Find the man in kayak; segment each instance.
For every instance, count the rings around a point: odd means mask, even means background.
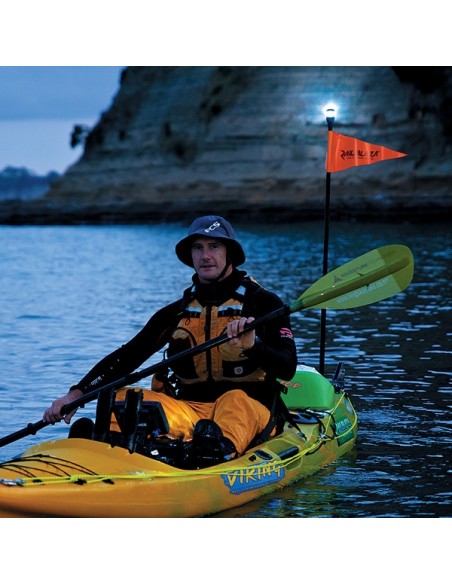
[[[220,453],[220,461],[242,454],[256,437],[273,430],[280,385],[277,379],[290,380],[295,374],[297,362],[296,350],[288,314],[277,317],[242,335],[244,326],[284,305],[279,297],[261,286],[237,267],[245,262],[245,254],[230,223],[220,216],[203,216],[192,222],[187,236],[175,246],[178,259],[195,270],[192,286],[185,291],[182,298],[157,311],[139,333],[127,343],[103,359],[63,397],[56,399],[44,413],[43,420],[49,424],[62,420],[61,408],[86,393],[128,375],[163,347],[168,346],[167,355],[171,356],[227,332],[229,341],[193,357],[177,360],[171,365],[176,378],[176,392],[164,393],[165,384],[155,376],[150,390],[144,390],[146,400],[161,402],[168,421],[170,437],[191,441],[193,448],[212,450]],[[70,423],[75,410],[64,416],[65,423]],[[120,390],[115,399],[124,399],[124,390]]]

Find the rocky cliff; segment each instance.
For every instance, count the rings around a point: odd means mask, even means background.
[[[452,206],[451,184],[452,166],[452,68],[435,67],[128,67],[123,71],[120,89],[111,106],[87,136],[83,157],[53,184],[45,198],[25,213],[39,221],[111,221],[186,220],[200,213],[223,213],[229,217],[260,218],[271,221],[298,220],[322,216],[325,196],[325,163],[327,132],[323,106],[332,100],[339,106],[334,131],[409,154],[403,158],[331,174],[331,208],[333,216],[398,219],[444,218]],[[16,220],[20,221],[22,210],[14,209]]]

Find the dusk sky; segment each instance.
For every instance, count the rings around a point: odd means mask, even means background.
[[[53,66],[21,66],[0,66],[0,172],[6,166],[25,167],[38,174],[47,174],[51,169],[61,173],[81,156],[83,150],[80,146],[74,149],[69,146],[70,135],[74,124],[81,123],[91,126],[95,124],[102,112],[108,109],[119,88],[120,73],[123,67],[105,66]]]

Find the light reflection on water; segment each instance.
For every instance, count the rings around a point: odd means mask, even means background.
[[[452,240],[434,226],[340,224],[332,226],[330,237],[330,270],[382,244],[401,243],[412,248],[416,265],[413,284],[402,294],[372,306],[327,313],[326,375],[333,375],[338,360],[345,362],[351,396],[359,416],[359,440],[356,450],[306,480],[222,516],[267,517],[322,517],[451,516],[452,498],[450,463],[451,426],[450,269],[452,262]],[[45,407],[84,374],[97,360],[133,336],[159,306],[175,299],[190,282],[191,270],[179,263],[173,252],[175,243],[187,232],[182,225],[160,225],[156,226],[0,227],[0,266],[2,277],[0,312],[0,437],[39,420]],[[323,227],[319,222],[299,225],[237,226],[248,257],[247,271],[290,303],[322,275]],[[292,315],[300,360],[315,367],[318,363],[320,312],[312,310]],[[5,460],[40,440],[66,436],[68,427],[61,423],[1,449],[0,460]],[[88,404],[81,415],[93,414],[95,404]]]

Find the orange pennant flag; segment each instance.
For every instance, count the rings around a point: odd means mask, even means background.
[[[365,142],[358,139],[340,134],[333,131],[328,131],[328,148],[326,162],[326,171],[330,173],[338,172],[354,166],[368,165],[395,158],[404,157],[408,155],[385,147]]]

